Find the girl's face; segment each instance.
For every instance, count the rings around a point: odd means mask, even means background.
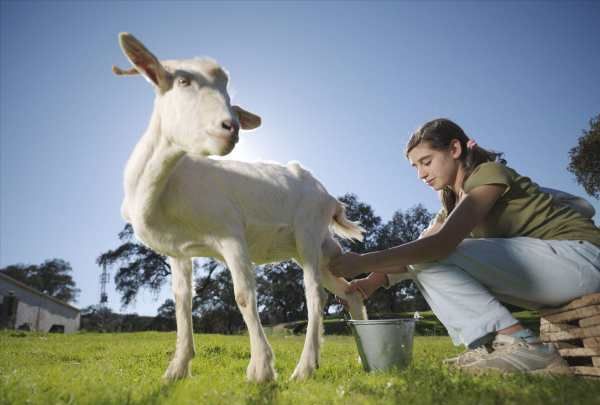
[[[432,149],[427,141],[423,141],[411,150],[408,155],[409,160],[412,166],[416,168],[418,177],[435,190],[438,191],[447,186],[454,188],[457,186],[457,176],[461,169],[462,165],[459,159],[462,150],[459,140],[453,140],[448,150],[436,150]]]

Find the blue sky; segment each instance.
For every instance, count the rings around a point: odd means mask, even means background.
[[[394,211],[422,203],[432,211],[438,208],[437,196],[419,181],[403,155],[403,146],[414,129],[427,120],[443,116],[455,120],[483,147],[505,152],[510,166],[542,185],[586,196],[567,169],[569,151],[600,109],[599,77],[600,3],[596,2],[291,2],[45,2],[1,2],[0,13],[0,266],[16,263],[38,263],[57,256],[72,264],[75,281],[82,292],[77,306],[82,307],[99,302],[97,255],[118,245],[117,234],[124,224],[119,211],[122,195],[122,175],[125,162],[147,124],[152,109],[153,91],[141,77],[121,78],[111,75],[111,65],[129,66],[116,41],[119,31],[131,32],[161,59],[212,56],[230,72],[233,101],[262,116],[264,126],[242,137],[231,158],[249,160],[299,161],[316,175],[335,196],[353,191],[387,221]],[[152,315],[170,293],[167,288],[156,300],[146,292],[126,311]],[[119,298],[112,283],[108,285],[110,307],[119,311]],[[599,212],[600,201],[588,197]]]

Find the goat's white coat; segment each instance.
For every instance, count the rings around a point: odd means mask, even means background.
[[[346,280],[334,277],[327,269],[328,259],[340,253],[340,246],[332,237],[330,228],[343,237],[362,238],[361,228],[346,219],[342,204],[329,194],[316,178],[299,164],[254,163],[209,159],[207,154],[224,155],[232,150],[237,140],[237,125],[250,129],[259,125],[259,117],[231,104],[226,90],[227,76],[214,61],[202,59],[160,62],[130,34],[120,34],[120,43],[126,55],[138,70],[156,87],[157,93],[150,125],[132,153],[125,170],[125,196],[122,208],[123,219],[131,223],[137,237],[154,250],[169,257],[172,273],[172,287],[176,302],[177,340],[175,354],[165,374],[167,380],[189,376],[189,363],[194,354],[191,311],[192,295],[192,257],[214,257],[226,263],[232,275],[236,301],[248,328],[251,347],[251,359],[247,371],[248,380],[267,381],[276,378],[273,354],[258,318],[253,263],[260,264],[293,258],[303,266],[308,313],[308,323],[305,346],[292,378],[302,379],[311,375],[318,365],[324,296],[323,286],[346,300],[353,318],[366,319],[364,305],[358,295],[345,293]],[[126,71],[115,69],[120,75]]]

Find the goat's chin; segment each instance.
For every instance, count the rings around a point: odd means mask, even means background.
[[[223,156],[227,155],[232,152],[235,147],[236,142],[222,138],[218,138],[211,140],[209,150],[210,148],[211,153],[209,154],[219,156]]]
[[[225,146],[220,155],[220,156],[224,156],[227,155],[232,152],[235,147],[235,143],[231,143]]]
[[[236,142],[227,142],[223,140],[214,141],[212,139],[210,142],[206,142],[201,144],[193,145],[187,145],[182,147],[186,152],[192,155],[211,156],[224,156],[229,154],[235,147]]]

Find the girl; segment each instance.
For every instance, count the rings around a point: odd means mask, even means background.
[[[442,207],[429,228],[415,241],[385,250],[364,254],[347,253],[332,260],[330,267],[334,275],[349,277],[371,272],[368,277],[352,281],[348,291],[360,291],[365,299],[381,286],[388,286],[405,278],[413,278],[433,311],[447,329],[455,345],[464,344],[471,350],[446,361],[468,371],[498,370],[508,372],[568,372],[567,366],[552,346],[542,344],[530,330],[523,327],[500,302],[504,302],[531,309],[562,305],[580,296],[600,291],[600,231],[591,220],[567,205],[558,205],[550,194],[541,191],[535,183],[506,166],[499,154],[481,148],[455,123],[447,119],[436,119],[425,124],[411,136],[406,149],[406,156],[422,180],[440,194]]]

